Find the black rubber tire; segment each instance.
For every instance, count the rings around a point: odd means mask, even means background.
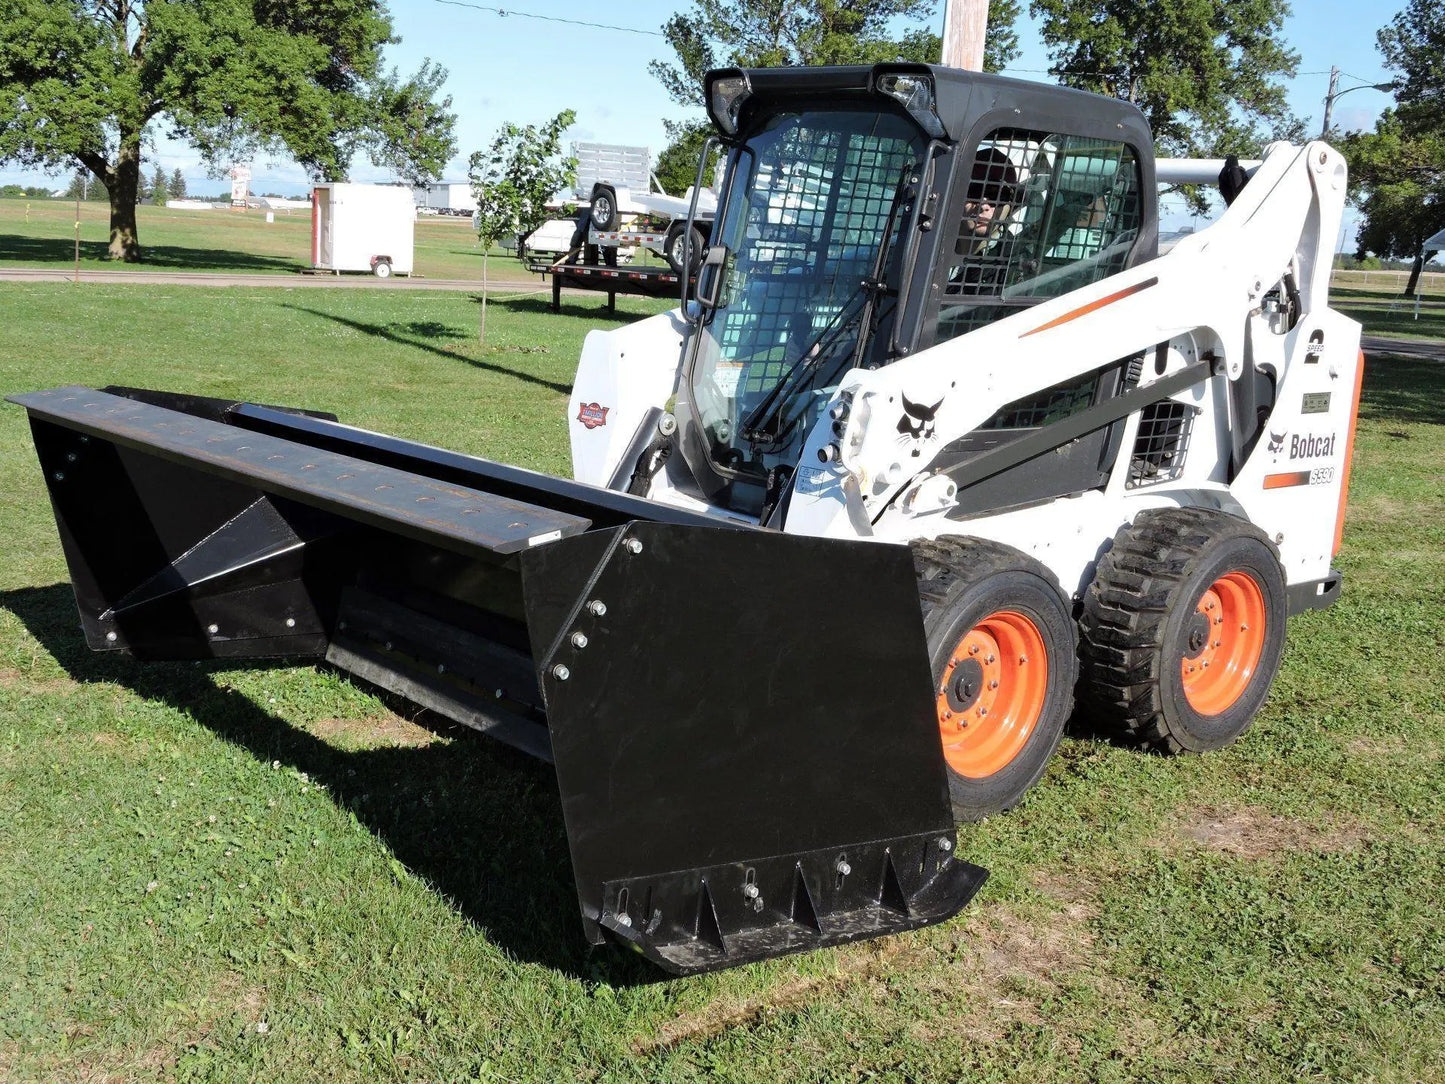
[[[1049,666],[1042,711],[1026,743],[1006,766],[986,778],[967,778],[945,764],[955,819],[963,824],[1011,809],[1043,774],[1061,738],[1072,709],[1077,672],[1076,626],[1070,609],[1054,578],[1040,562],[1010,547],[987,540],[946,537],[912,544],[935,695],[940,688],[952,651],[965,634],[987,616],[1006,609],[1026,615],[1042,636]]]
[[[1093,582],[1086,592],[1080,618],[1081,675],[1078,697],[1083,712],[1100,728],[1119,730],[1135,742],[1165,753],[1204,752],[1226,747],[1248,728],[1265,700],[1283,655],[1287,609],[1286,589],[1277,549],[1256,526],[1239,517],[1215,510],[1170,508],[1144,511],[1117,534],[1110,550],[1100,560]],[[1265,614],[1265,632],[1260,657],[1247,684],[1230,706],[1213,715],[1201,715],[1184,694],[1181,660],[1189,655],[1190,623],[1204,591],[1229,572],[1245,572],[1262,592]]]
[[[382,258],[376,261],[372,267],[372,272],[374,276],[380,279],[386,279],[391,277],[392,273],[392,265],[389,259]]]
[[[600,231],[613,231],[617,229],[619,218],[616,193],[612,188],[604,185],[598,185],[593,188],[589,205],[592,227]]]
[[[686,221],[674,221],[669,225],[663,246],[665,259],[674,273],[681,275],[685,272],[682,260],[682,243],[684,235],[688,231]],[[702,232],[694,225],[690,231],[688,255],[688,272],[695,272],[702,262],[706,242]]]

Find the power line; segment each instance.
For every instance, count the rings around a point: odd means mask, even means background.
[[[663,37],[662,31],[614,25],[542,14],[511,9],[505,9],[466,2],[462,0],[432,0],[437,3],[452,6],[472,9],[505,17],[513,16],[595,29],[610,30],[648,36]]]

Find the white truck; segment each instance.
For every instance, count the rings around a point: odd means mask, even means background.
[[[412,187],[412,197],[419,213],[459,216],[469,216],[476,210],[477,204],[470,183],[465,181],[439,181]]]
[[[379,278],[388,278],[394,273],[410,276],[413,272],[416,208],[409,190],[401,186],[335,182],[316,184],[312,194],[312,267],[333,272],[368,272]]]

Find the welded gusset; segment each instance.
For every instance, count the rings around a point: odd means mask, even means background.
[[[600,923],[611,936],[673,974],[690,974],[922,927],[951,918],[974,895],[988,875],[985,869],[952,858],[952,832],[941,835],[929,834],[862,845],[684,871],[660,877],[613,882],[605,885]]]

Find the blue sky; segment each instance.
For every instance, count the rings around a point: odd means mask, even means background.
[[[457,115],[458,156],[448,171],[448,179],[464,179],[467,155],[487,145],[501,122],[541,122],[564,108],[575,109],[578,119],[570,134],[573,139],[649,145],[657,152],[665,145],[662,117],[681,117],[685,111],[669,101],[647,69],[649,59],[670,59],[670,52],[656,30],[685,0],[628,0],[624,3],[599,4],[578,0],[476,0],[477,8],[435,0],[393,0],[390,6],[399,43],[388,50],[391,62],[408,72],[429,56],[449,69],[448,89]],[[1402,5],[1403,0],[1371,5],[1354,0],[1296,0],[1284,37],[1301,54],[1300,73],[1290,87],[1291,107],[1318,131],[1332,63],[1347,73],[1340,86],[1385,81],[1374,34]],[[185,145],[166,140],[158,129],[147,167],[182,168],[192,191],[220,191],[227,185],[207,178],[198,156]],[[253,163],[253,190],[300,194],[309,188],[304,172],[292,162],[262,158]],[[1334,121],[1345,127],[1368,127],[1388,101],[1387,94],[1362,89],[1338,101]],[[1031,23],[1020,22],[1022,54],[1006,74],[1045,81],[1048,58]],[[47,183],[39,173],[0,169],[0,183]],[[651,33],[601,29],[527,16],[611,23]],[[386,174],[358,161],[352,174],[356,180],[384,180]]]

